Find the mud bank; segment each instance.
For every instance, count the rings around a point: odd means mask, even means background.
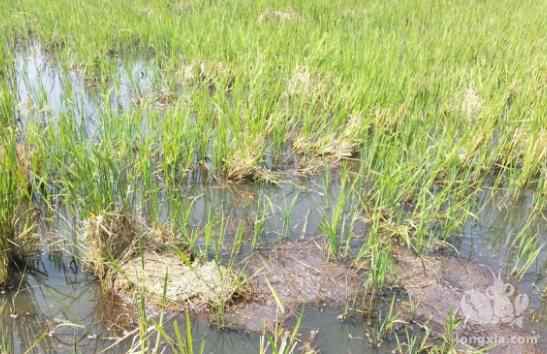
[[[243,264],[243,270],[247,276],[247,282],[251,292],[249,299],[229,308],[225,318],[226,324],[231,327],[255,332],[273,328],[277,322],[282,324],[295,315],[299,305],[309,304],[334,306],[346,304],[354,298],[362,284],[362,278],[357,271],[344,264],[330,262],[327,258],[327,245],[325,239],[319,238],[310,240],[302,241],[289,241],[282,243],[265,253],[258,252],[247,259]]]
[[[544,353],[535,342],[541,339],[528,328],[526,321],[527,296],[517,294],[514,287],[492,272],[488,267],[455,257],[417,257],[405,249],[398,249],[394,256],[397,262],[398,284],[406,290],[413,304],[412,317],[430,328],[435,336],[443,336],[444,327],[451,314],[455,314],[462,321],[455,334],[462,348],[469,346],[477,348],[482,343],[488,343],[488,352],[494,354],[525,354]]]
[[[234,329],[259,333],[265,330],[272,331],[277,324],[283,325],[295,316],[299,307],[306,304],[335,306],[346,304],[355,297],[362,283],[359,273],[348,265],[329,262],[326,251],[327,245],[324,239],[319,238],[305,241],[287,241],[263,252],[258,251],[230,270],[213,262],[185,265],[174,255],[149,254],[129,260],[122,265],[114,284],[114,289],[126,301],[131,301],[136,291],[143,291],[157,303],[161,302],[163,296],[169,304],[169,309],[180,310],[182,306],[187,306],[195,313],[208,316],[212,320],[217,320],[218,316],[215,312],[222,306],[222,325]]]

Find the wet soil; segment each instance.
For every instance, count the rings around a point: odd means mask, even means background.
[[[249,331],[261,332],[265,329],[272,329],[277,322],[283,324],[294,316],[299,306],[306,304],[337,306],[349,303],[356,295],[362,284],[362,277],[356,270],[345,264],[330,262],[327,256],[327,247],[326,242],[322,237],[309,240],[301,241],[288,241],[281,243],[268,252],[258,252],[250,257],[243,263],[244,271],[248,276],[248,283],[251,293],[247,300],[230,307],[226,313],[225,320],[228,326]]]
[[[466,313],[462,309],[462,298],[470,291],[482,292],[486,293],[496,280],[492,272],[487,266],[471,262],[462,258],[447,256],[433,256],[417,257],[408,250],[400,249],[395,253],[398,269],[398,283],[407,291],[409,296],[414,303],[412,316],[432,329],[434,335],[441,337],[444,333],[444,328],[451,314],[456,314],[463,322],[456,332],[456,337],[460,339],[475,338],[495,338],[496,345],[488,351],[493,354],[503,354],[507,353],[524,354],[543,353],[537,345],[528,343],[521,344],[513,342],[512,338],[527,338],[536,337],[535,333],[528,327],[526,321],[522,327],[515,324],[492,321],[495,323],[474,323],[470,321],[465,321]],[[479,307],[490,306],[489,302],[478,304]]]

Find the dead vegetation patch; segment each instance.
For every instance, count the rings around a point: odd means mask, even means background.
[[[96,275],[103,281],[108,277],[113,275],[111,270],[115,269],[116,263],[123,263],[129,259],[136,251],[136,245],[143,233],[142,229],[143,225],[132,218],[122,213],[111,213],[93,215],[84,222],[84,228],[83,237],[87,246],[85,251],[84,262],[92,271]]]
[[[257,141],[251,144],[247,144],[232,152],[224,161],[225,175],[228,180],[241,181],[257,178],[261,171],[260,164],[262,157],[262,153],[263,139],[258,138]]]
[[[138,293],[145,294],[152,304],[188,304],[195,309],[201,309],[229,301],[241,287],[241,280],[234,272],[213,262],[202,262],[195,260],[173,231],[167,226],[149,227],[139,220],[121,213],[106,213],[90,217],[84,224],[84,235],[87,245],[84,262],[99,278],[104,288],[111,289],[129,301]]]
[[[237,274],[225,267],[219,265],[213,261],[204,263],[199,261],[189,264],[174,253],[161,254],[153,252],[147,252],[143,255],[132,259],[122,265],[115,286],[118,292],[140,291],[147,295],[147,299],[155,304],[189,304],[194,311],[200,311],[209,307],[215,308],[229,302],[240,290],[242,282]]]
[[[274,172],[262,166],[264,149],[264,138],[258,137],[255,142],[242,146],[231,153],[224,162],[225,175],[228,180],[236,182],[250,181],[263,181],[269,183],[274,183],[278,182],[280,176]]]
[[[476,89],[470,87],[465,90],[463,96],[461,106],[461,110],[469,121],[473,121],[477,119],[481,111],[482,107],[482,100]]]
[[[184,86],[191,86],[205,85],[211,94],[218,90],[230,91],[232,88],[235,81],[235,75],[230,67],[226,63],[204,60],[195,60],[190,62],[181,64],[175,74],[177,82]]]
[[[297,66],[292,75],[287,82],[286,96],[291,97],[299,96],[302,97],[317,97],[323,95],[327,92],[327,86],[328,82],[327,78],[317,72],[313,72],[310,68],[304,65]]]
[[[283,23],[296,21],[302,18],[300,14],[293,9],[289,8],[284,10],[280,10],[268,9],[261,13],[258,18],[258,22],[262,24],[264,23],[273,22]]]
[[[315,164],[317,157],[335,162],[355,156],[358,151],[361,133],[363,129],[363,116],[359,112],[348,116],[345,126],[332,130],[330,122],[317,122],[320,127],[313,135],[302,135],[295,131],[292,147],[295,153],[302,157],[302,164],[308,169]],[[302,65],[297,67],[288,81],[284,97],[289,100],[294,99],[302,100],[306,104],[312,104],[317,103],[320,114],[330,115],[329,103],[329,87],[335,83],[335,79],[327,75],[314,72],[307,67]]]
[[[39,240],[35,232],[36,222],[36,217],[34,209],[26,203],[17,206],[12,215],[8,215],[2,212],[0,216],[0,288],[12,286],[13,276],[23,271],[27,268],[27,257],[37,251],[38,243]]]
[[[317,137],[297,137],[293,143],[294,150],[301,155],[308,156],[325,158],[335,162],[345,159],[354,157],[357,154],[360,142],[360,133],[362,125],[362,116],[358,115],[351,115],[343,130],[339,133],[322,134]]]

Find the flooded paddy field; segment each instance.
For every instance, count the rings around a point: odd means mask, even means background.
[[[257,353],[261,354],[322,353],[547,353],[546,271],[547,251],[547,95],[544,2],[530,2],[521,6],[509,1],[447,3],[326,1],[263,2],[132,1],[7,0],[0,5],[0,223],[0,353]]]

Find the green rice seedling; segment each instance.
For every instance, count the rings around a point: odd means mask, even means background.
[[[259,354],[293,354],[297,352],[298,342],[298,333],[301,325],[302,317],[300,315],[291,332],[286,330],[278,324],[274,329],[272,334],[269,335],[263,334],[260,339]]]
[[[184,235],[184,240],[192,254],[196,255],[196,257],[201,257],[203,256],[202,251],[198,245],[197,244],[201,236],[199,230],[197,229],[191,229],[187,231],[186,231]]]
[[[197,244],[201,235],[200,235],[199,230],[191,225],[191,219],[193,208],[196,202],[202,196],[200,195],[188,199],[185,197],[178,194],[173,195],[169,192],[167,192],[168,218],[175,227],[175,231],[180,237],[180,243],[185,244],[194,255],[199,256],[201,252],[198,248]],[[207,249],[209,245],[208,238],[204,236],[206,246],[204,247]]]
[[[134,166],[130,160],[121,160],[112,155],[113,147],[98,148],[90,150],[88,147],[80,145],[67,162],[63,163],[62,170],[67,171],[60,181],[61,191],[69,203],[84,215],[96,214],[106,210],[122,210],[130,213],[135,207],[135,193],[131,188],[134,176],[131,170]]]
[[[0,81],[3,81],[10,76],[10,63],[12,59],[11,56],[11,52],[6,46],[4,42],[4,39],[0,39]]]
[[[136,321],[138,327],[131,331],[101,352],[107,352],[113,349],[122,343],[122,342],[132,340],[127,351],[128,354],[148,353],[158,353],[161,345],[159,339],[162,333],[164,333],[163,324],[163,312],[161,313],[157,322],[153,318],[149,318],[146,312],[145,295],[142,291],[138,292],[136,302],[136,308],[137,316]],[[156,333],[155,343],[151,338]]]
[[[545,245],[539,243],[538,234],[529,231],[530,224],[527,224],[513,239],[509,248],[513,250],[513,258],[510,263],[512,263],[511,275],[520,281],[525,275],[541,253]]]
[[[230,259],[233,260],[239,253],[243,244],[246,232],[244,223],[243,222],[239,222],[237,229],[233,238],[232,244],[232,248],[230,256]]]
[[[344,212],[345,214],[347,200],[346,199],[345,183],[343,182],[335,205],[330,217],[324,217],[323,221],[321,224],[321,231],[326,235],[328,242],[328,251],[329,257],[336,258],[338,254],[339,248],[339,240],[340,236],[339,233],[343,232],[342,227],[344,220]]]
[[[170,346],[174,353],[179,354],[203,354],[205,351],[205,347],[206,343],[205,340],[201,340],[198,351],[195,348],[194,343],[195,341],[193,336],[192,327],[192,323],[189,312],[187,310],[185,313],[185,332],[183,336],[176,321],[173,326],[175,334],[174,339],[168,338],[168,342],[171,343]]]
[[[456,334],[456,329],[460,326],[460,322],[457,318],[455,313],[450,313],[446,321],[443,335],[440,338],[440,343],[430,349],[430,353],[435,353],[442,354],[440,353],[454,354],[458,354],[458,340]]]
[[[282,224],[281,237],[286,238],[290,237],[291,233],[291,227],[293,215],[293,212],[299,197],[299,193],[296,193],[289,202],[285,198],[284,203],[285,204],[280,211],[281,213]]]
[[[15,349],[14,344],[12,340],[12,336],[9,332],[7,328],[2,327],[0,330],[0,354],[11,354],[15,352]]]
[[[386,277],[389,273],[391,269],[392,263],[391,252],[390,248],[386,245],[378,245],[372,249],[371,256],[372,272],[369,278],[370,284],[375,288],[382,288],[386,281]]]
[[[261,198],[257,201],[257,205],[255,217],[253,225],[253,231],[251,243],[251,248],[255,250],[261,240],[265,231],[265,226],[267,219],[267,211],[265,203],[265,200]]]
[[[226,233],[226,227],[230,221],[230,217],[225,217],[223,210],[221,212],[220,218],[218,222],[216,233],[216,237],[214,241],[215,260],[219,262],[221,261],[225,243],[224,244]]]
[[[0,81],[0,132],[4,135],[9,135],[10,132],[6,129],[15,128],[15,97],[11,92],[11,88],[7,80],[5,81]]]
[[[212,209],[209,209],[207,215],[207,221],[203,229],[204,251],[205,255],[207,254],[210,248],[212,248],[212,245],[215,240],[215,228],[216,220],[214,216],[213,217],[213,213]]]
[[[428,343],[430,335],[429,329],[426,326],[425,330],[425,334],[423,336],[410,334],[409,330],[405,328],[405,337],[403,342],[398,335],[395,336],[397,344],[395,351],[398,354],[418,354],[427,353],[430,348],[430,344]]]
[[[418,353],[449,354],[458,354],[463,352],[470,354],[484,354],[488,353],[493,349],[494,345],[486,346],[488,347],[480,348],[466,347],[463,349],[458,346],[455,330],[458,326],[457,321],[454,321],[454,319],[448,319],[445,328],[445,334],[441,336],[440,340],[438,341],[431,340],[432,343],[428,346],[426,346],[426,350]],[[456,328],[452,327],[456,325]]]
[[[401,324],[405,324],[405,322],[399,319],[399,315],[396,311],[395,306],[395,297],[392,297],[389,307],[387,311],[384,316],[380,311],[376,320],[375,318],[375,324],[372,333],[367,333],[367,336],[372,343],[377,346],[381,346],[383,342],[389,335],[393,334],[396,329],[397,325]]]
[[[342,253],[342,257],[347,258],[351,258],[353,253],[352,248],[352,242],[355,236],[354,229],[358,223],[363,223],[364,219],[362,215],[362,211],[359,209],[357,205],[352,204],[352,209],[349,216],[350,220],[347,228],[344,247]]]
[[[365,285],[366,288],[374,292],[384,286],[387,276],[392,268],[391,244],[389,239],[384,239],[381,229],[381,223],[380,218],[375,217],[369,231],[367,243],[362,246],[357,256],[357,259],[365,259],[370,264],[370,268]]]
[[[168,185],[176,185],[177,182],[184,173],[189,171],[193,168],[194,156],[200,151],[199,147],[200,143],[199,139],[201,133],[199,124],[193,121],[191,113],[186,111],[183,105],[177,105],[174,108],[169,110],[164,117],[161,126],[160,138],[161,144],[161,165],[162,171]]]
[[[239,271],[234,266],[234,261],[230,260],[223,275],[222,282],[229,282],[232,286],[229,296],[224,295],[222,296],[217,296],[208,303],[210,309],[213,316],[211,318],[212,322],[221,329],[226,326],[225,319],[226,308],[232,303],[232,300],[237,298],[244,299],[249,296],[250,293],[249,280],[246,275]]]

